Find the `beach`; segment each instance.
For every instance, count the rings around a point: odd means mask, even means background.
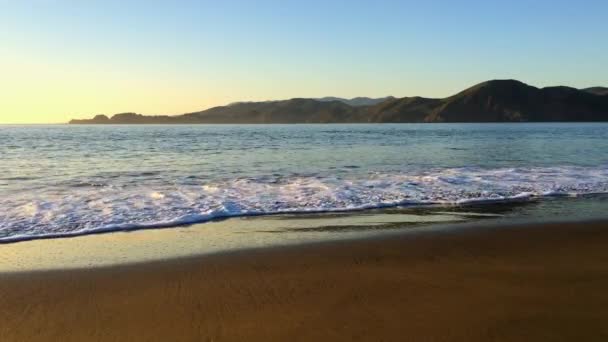
[[[427,342],[608,342],[608,44],[601,44],[608,32],[608,2],[493,1],[485,2],[331,1],[87,1],[4,1],[0,6],[3,95],[0,105],[0,342],[294,342],[298,341]]]
[[[0,341],[413,341],[606,341],[608,337],[608,221],[506,226],[464,225],[451,229],[428,230],[360,239],[314,243],[292,246],[262,248],[106,267],[5,273],[0,275]],[[39,242],[52,244],[54,239]]]

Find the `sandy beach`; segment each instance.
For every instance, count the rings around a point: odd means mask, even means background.
[[[608,43],[608,0],[602,1],[286,1],[0,1],[2,99],[0,103],[0,342],[343,342],[608,342]]]
[[[369,239],[261,249],[130,265],[85,269],[0,274],[0,341],[425,341],[608,341],[608,222],[594,222],[503,227],[469,227]]]

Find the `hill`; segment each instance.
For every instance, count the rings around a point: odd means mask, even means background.
[[[596,87],[581,90],[564,86],[537,88],[515,80],[493,80],[478,84],[447,98],[437,99],[418,97],[395,98],[389,97],[382,99],[359,98],[363,104],[352,104],[355,99],[347,100],[336,98],[310,99],[300,98],[278,101],[250,102],[240,102],[196,112],[173,116],[166,115],[148,116],[132,113],[116,114],[110,118],[104,115],[98,115],[89,120],[71,120],[70,124],[191,124],[204,123],[208,124],[231,123],[249,124],[260,123],[303,123],[426,122],[545,122],[568,121],[608,121],[608,97],[603,92],[608,88]]]

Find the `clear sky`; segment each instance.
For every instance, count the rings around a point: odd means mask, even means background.
[[[22,1],[0,0],[0,123],[53,123],[105,113],[132,111],[145,114],[179,114],[237,101],[329,96],[414,96],[443,97],[487,79],[514,78],[536,86],[561,85],[584,87],[599,85],[608,86],[608,1],[604,0],[419,1],[288,1],[203,1]]]

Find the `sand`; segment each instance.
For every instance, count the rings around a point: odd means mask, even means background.
[[[608,222],[596,222],[497,227],[471,227],[369,239],[264,249],[101,268],[0,274],[0,341],[358,341],[608,341]]]

